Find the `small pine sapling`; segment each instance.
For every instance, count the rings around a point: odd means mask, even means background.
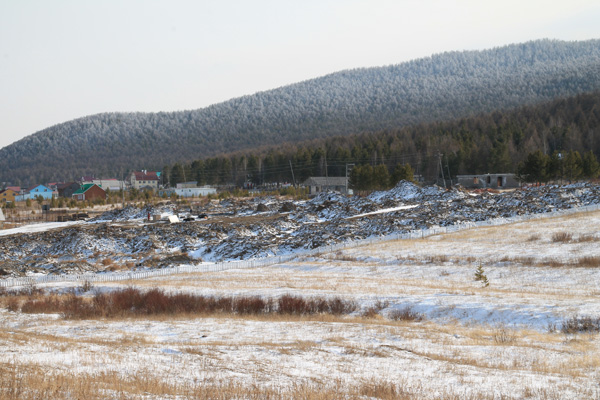
[[[487,277],[484,272],[481,262],[476,270],[475,275],[474,281],[479,281],[482,283],[483,287],[487,287],[489,286],[489,282]]]

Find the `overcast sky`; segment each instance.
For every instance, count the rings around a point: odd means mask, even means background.
[[[575,0],[563,1],[541,0],[466,1],[436,0],[220,0],[216,1],[196,0],[0,0],[0,148],[47,127],[83,116],[113,111],[171,111],[197,109],[232,98],[278,87],[345,69],[389,65],[446,51],[480,49],[543,38],[578,40],[600,38],[600,0]]]

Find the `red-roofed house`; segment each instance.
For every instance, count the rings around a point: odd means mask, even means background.
[[[130,176],[130,183],[133,188],[138,189],[148,188],[153,189],[158,189],[159,183],[160,182],[159,173],[147,171],[143,171],[139,171],[133,172]]]

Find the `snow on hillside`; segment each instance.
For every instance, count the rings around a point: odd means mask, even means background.
[[[383,242],[300,259],[273,267],[160,277],[134,282],[97,284],[93,291],[108,291],[133,285],[144,289],[161,288],[167,291],[221,296],[244,295],[274,298],[283,295],[340,297],[357,301],[361,308],[348,317],[246,317],[230,315],[63,321],[58,315],[21,314],[0,309],[0,361],[26,366],[37,365],[77,377],[86,374],[115,374],[115,379],[131,379],[139,375],[150,381],[192,386],[223,382],[239,384],[247,390],[274,388],[293,397],[302,397],[299,387],[306,384],[318,391],[342,391],[370,382],[379,387],[395,387],[410,398],[429,399],[447,398],[570,399],[597,398],[598,393],[600,343],[597,333],[561,334],[562,323],[573,317],[600,318],[600,232],[600,211],[462,231],[420,239]],[[423,316],[423,321],[391,321],[393,311],[407,309]],[[479,265],[489,280],[487,288],[473,278]],[[151,399],[165,398],[149,389],[140,398]],[[65,292],[70,284],[53,284],[52,291]],[[364,316],[369,307],[379,306],[376,317]],[[569,240],[555,240],[561,232],[571,235]]]

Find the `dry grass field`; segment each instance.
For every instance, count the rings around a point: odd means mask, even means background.
[[[0,399],[56,398],[63,399],[246,399],[281,398],[336,399],[600,399],[600,337],[597,329],[575,324],[575,329],[567,329],[568,323],[600,318],[600,211],[472,230],[414,240],[395,241],[355,248],[266,268],[183,275],[123,283],[97,284],[85,296],[131,286],[146,290],[158,287],[169,293],[189,293],[208,296],[257,296],[274,299],[284,295],[338,297],[357,302],[360,309],[348,315],[283,315],[275,313],[248,315],[224,313],[198,315],[176,314],[85,319],[65,319],[59,314],[31,314],[7,310],[26,301],[28,296],[0,296]],[[64,283],[44,288],[57,294],[69,289]],[[487,280],[476,280],[478,268]]]

